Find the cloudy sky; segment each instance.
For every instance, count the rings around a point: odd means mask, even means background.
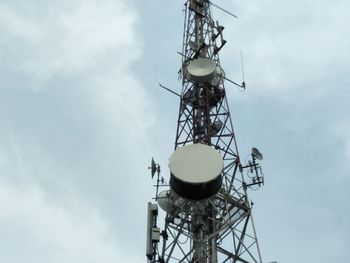
[[[161,164],[163,173],[167,177],[167,160],[173,148],[178,107],[178,98],[157,88],[157,81],[179,92],[180,86],[177,76],[181,58],[175,53],[181,49],[183,24],[183,1],[101,0],[0,0],[0,262],[12,263],[145,262],[145,244],[146,204],[153,195],[152,183],[147,167],[152,156]],[[235,19],[214,8],[213,14],[225,27],[224,36],[228,42],[221,54],[222,65],[228,77],[241,81],[240,51],[243,51],[247,89],[244,93],[230,85],[226,87],[241,157],[244,161],[253,145],[264,153],[265,186],[259,191],[249,193],[254,202],[254,217],[264,262],[276,260],[281,263],[346,262],[350,257],[349,192],[350,178],[350,53],[350,2],[345,0],[323,1],[310,0],[250,1],[216,0],[217,4],[236,14],[240,19]]]

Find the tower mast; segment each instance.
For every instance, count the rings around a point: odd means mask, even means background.
[[[262,262],[252,217],[252,206],[247,194],[249,187],[262,184],[263,180],[258,162],[263,157],[255,147],[252,151],[252,160],[246,165],[241,164],[224,86],[225,74],[220,64],[219,52],[226,43],[223,37],[224,27],[213,20],[210,9],[211,3],[207,0],[188,0],[185,4],[185,30],[183,40],[181,77],[182,85],[175,143],[175,150],[170,159],[170,188],[156,195],[159,206],[166,212],[164,223],[164,228],[161,232],[157,225],[155,204],[149,204],[153,210],[149,210],[148,238],[147,255],[149,262],[182,262],[205,263],[232,262]],[[246,183],[244,171],[251,175],[252,181]],[[152,161],[152,176],[156,170],[156,164]],[[157,190],[160,181],[158,171]]]

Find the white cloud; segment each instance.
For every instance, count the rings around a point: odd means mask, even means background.
[[[99,67],[103,63],[107,69],[112,66],[108,64],[113,58],[114,66],[120,69],[128,68],[131,61],[138,57],[140,50],[133,28],[137,19],[136,15],[129,6],[120,1],[114,1],[110,0],[101,2],[96,0],[78,1],[71,1],[67,0],[47,3],[37,7],[33,10],[26,10],[17,9],[15,4],[0,4],[0,31],[4,40],[0,50],[0,55],[6,64],[4,70],[9,71],[13,74],[21,74],[28,81],[27,86],[37,89],[46,83],[45,82],[58,75],[67,74],[86,74]],[[51,8],[59,8],[53,12]]]
[[[231,18],[225,21],[226,28],[224,34],[230,41],[225,48],[230,44],[230,50],[224,50],[230,58],[230,62],[235,61],[237,76],[240,77],[239,50],[244,49],[245,65],[248,88],[254,89],[254,92],[268,93],[285,99],[292,93],[299,93],[302,97],[311,96],[315,97],[324,96],[325,92],[331,88],[329,83],[346,76],[350,59],[348,50],[350,46],[348,15],[347,11],[350,7],[348,1],[319,2],[313,1],[277,1],[264,0],[258,3],[237,3],[238,7],[234,7],[240,17],[235,24]]]
[[[13,37],[26,38],[42,39],[44,37],[40,28],[38,24],[34,23],[26,18],[21,16],[17,13],[9,6],[3,3],[1,4],[0,15],[1,13],[0,20],[1,30],[7,34],[13,36]]]
[[[143,255],[143,240],[134,238],[132,231],[144,233],[144,215],[147,191],[145,187],[147,168],[151,147],[148,141],[148,134],[154,119],[149,97],[142,83],[141,77],[137,76],[133,67],[142,52],[142,44],[134,31],[139,17],[127,1],[100,0],[65,1],[28,1],[22,4],[15,1],[5,1],[0,4],[0,34],[3,41],[0,47],[0,56],[2,60],[0,67],[0,139],[1,207],[5,210],[0,225],[0,231],[9,237],[21,234],[20,240],[12,239],[7,243],[8,253],[0,253],[5,262],[62,262],[140,262]],[[3,234],[0,238],[0,244],[7,244]],[[136,255],[129,255],[137,247]],[[119,216],[122,210],[125,216]]]
[[[132,32],[136,17],[126,5],[119,1],[110,1],[103,1],[102,5],[100,1],[84,1],[75,12],[68,13],[62,16],[62,20],[64,24],[66,31],[62,41],[62,48],[67,58],[64,66],[70,68],[83,68],[92,63],[96,63],[93,58],[107,54],[113,56],[113,53],[108,53],[112,50],[119,49],[119,52],[115,53],[115,57],[118,61],[119,67],[128,66],[119,63],[130,63],[130,59],[139,55],[139,49],[136,37]]]
[[[44,191],[34,186],[29,185],[20,188],[10,184],[1,184],[0,189],[0,224],[2,231],[2,237],[0,241],[1,246],[0,261],[5,262],[22,262],[26,260],[30,262],[120,262],[141,262],[138,258],[133,255],[128,255],[121,250],[121,243],[113,238],[109,231],[108,225],[100,215],[95,210],[76,200],[72,199],[68,205],[63,206],[62,204],[51,201]]]

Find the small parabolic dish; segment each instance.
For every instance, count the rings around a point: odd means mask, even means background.
[[[257,148],[253,147],[252,149],[252,153],[251,153],[256,159],[261,160],[263,159],[263,155],[262,154]]]
[[[167,211],[168,207],[169,199],[168,201],[170,192],[169,190],[165,190],[161,192],[160,192],[157,197],[158,204],[161,208],[162,209],[165,211]]]
[[[214,121],[215,122],[211,124],[211,135],[214,136],[222,129],[223,125],[223,123],[218,119]]]
[[[219,152],[207,145],[201,144],[190,144],[192,145],[187,145],[180,148],[175,151],[170,158],[169,162],[169,166],[171,174],[170,183],[171,188],[180,196],[188,199],[197,200],[209,198],[218,192],[222,184],[221,174],[224,166],[223,160]]]
[[[217,70],[217,66],[215,62],[214,61],[207,58],[199,58],[192,60],[187,66],[187,71],[186,78],[190,80],[190,81],[199,82],[209,82],[216,76]]]

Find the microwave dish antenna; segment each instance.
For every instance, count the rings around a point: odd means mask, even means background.
[[[262,154],[257,148],[253,147],[252,150],[251,155],[254,157],[259,160],[263,160],[263,156]]]

